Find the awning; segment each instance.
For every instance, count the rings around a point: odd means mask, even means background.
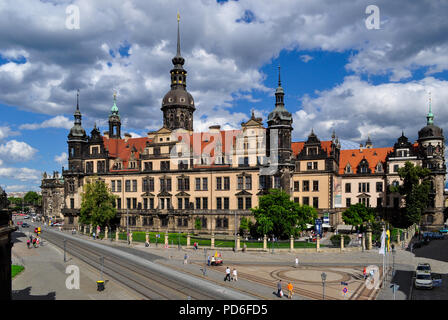
[[[341,224],[337,226],[336,229],[337,230],[341,230],[350,231],[352,230],[352,226],[350,225],[343,225]]]
[[[323,223],[322,226],[322,228],[331,228],[331,225],[329,224]]]
[[[306,227],[307,229],[314,228],[314,225],[308,224],[306,224]]]

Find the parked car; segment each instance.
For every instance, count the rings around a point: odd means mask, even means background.
[[[438,231],[443,234],[444,233],[448,233],[448,229],[442,229]]]
[[[31,226],[27,223],[25,221],[22,225],[23,228],[27,228]]]
[[[431,274],[431,269],[430,264],[426,263],[419,263],[416,269],[416,274]]]
[[[432,289],[433,287],[433,281],[430,273],[417,273],[416,276],[414,284],[415,288],[418,289],[422,288],[427,289]]]

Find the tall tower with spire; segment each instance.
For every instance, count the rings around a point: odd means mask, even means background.
[[[68,159],[69,165],[69,169],[78,170],[82,170],[82,159],[84,147],[87,142],[87,136],[85,131],[82,125],[82,116],[79,107],[79,89],[77,92],[77,102],[76,109],[74,115],[74,124],[69,133],[68,138],[68,142],[69,154]]]
[[[111,109],[111,113],[109,116],[109,138],[116,139],[121,139],[121,122],[118,108],[116,104],[116,92],[114,92],[114,103]]]
[[[278,166],[278,171],[274,176],[280,179],[280,186],[285,192],[290,193],[291,189],[290,185],[292,171],[294,167],[292,160],[291,136],[293,119],[291,114],[285,109],[284,98],[284,91],[281,85],[280,67],[278,67],[278,86],[275,93],[275,108],[268,116],[267,125],[268,123],[267,134],[267,153],[271,160],[276,162],[274,164]],[[276,154],[276,159],[272,159],[274,154]]]
[[[431,170],[431,185],[430,198],[431,200],[428,208],[422,216],[422,226],[429,225],[433,227],[439,228],[443,227],[444,192],[446,168],[445,159],[445,145],[443,131],[444,130],[434,124],[434,115],[432,112],[432,106],[431,93],[429,96],[429,110],[426,117],[427,121],[427,125],[418,132],[418,140],[420,152],[420,157],[422,160],[422,166]]]
[[[182,128],[189,131],[193,131],[193,114],[195,110],[194,101],[192,96],[186,89],[186,82],[187,72],[183,67],[185,60],[181,55],[180,44],[180,17],[178,12],[177,19],[178,23],[177,38],[177,51],[176,56],[172,58],[173,68],[170,72],[171,78],[171,90],[163,97],[161,110],[163,111],[163,127],[173,130]]]

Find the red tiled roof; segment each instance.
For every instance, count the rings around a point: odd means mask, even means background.
[[[339,174],[344,174],[344,170],[349,162],[353,173],[357,173],[357,168],[360,162],[365,158],[368,163],[372,173],[375,173],[376,169],[376,165],[380,162],[385,163],[386,157],[389,152],[393,151],[393,147],[388,147],[384,148],[367,148],[360,150],[361,149],[341,150],[340,153],[339,170]]]
[[[129,138],[126,143],[124,139],[109,139],[103,136],[103,141],[105,149],[107,149],[110,157],[115,158],[120,158],[123,162],[123,168],[127,168],[127,164],[134,146],[136,150],[134,153],[136,159],[139,159],[140,155],[143,151],[146,146],[146,142],[151,141],[152,140],[146,137],[134,138]],[[131,170],[136,170],[134,169],[128,169]]]
[[[296,156],[302,151],[305,144],[305,142],[292,142],[291,144],[291,148],[294,156]],[[331,147],[332,141],[321,141],[321,148],[326,151],[329,156],[331,152]]]

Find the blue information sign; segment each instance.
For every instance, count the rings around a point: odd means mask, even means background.
[[[322,233],[322,220],[318,219],[316,219],[315,222],[315,229],[317,234],[321,235]]]

